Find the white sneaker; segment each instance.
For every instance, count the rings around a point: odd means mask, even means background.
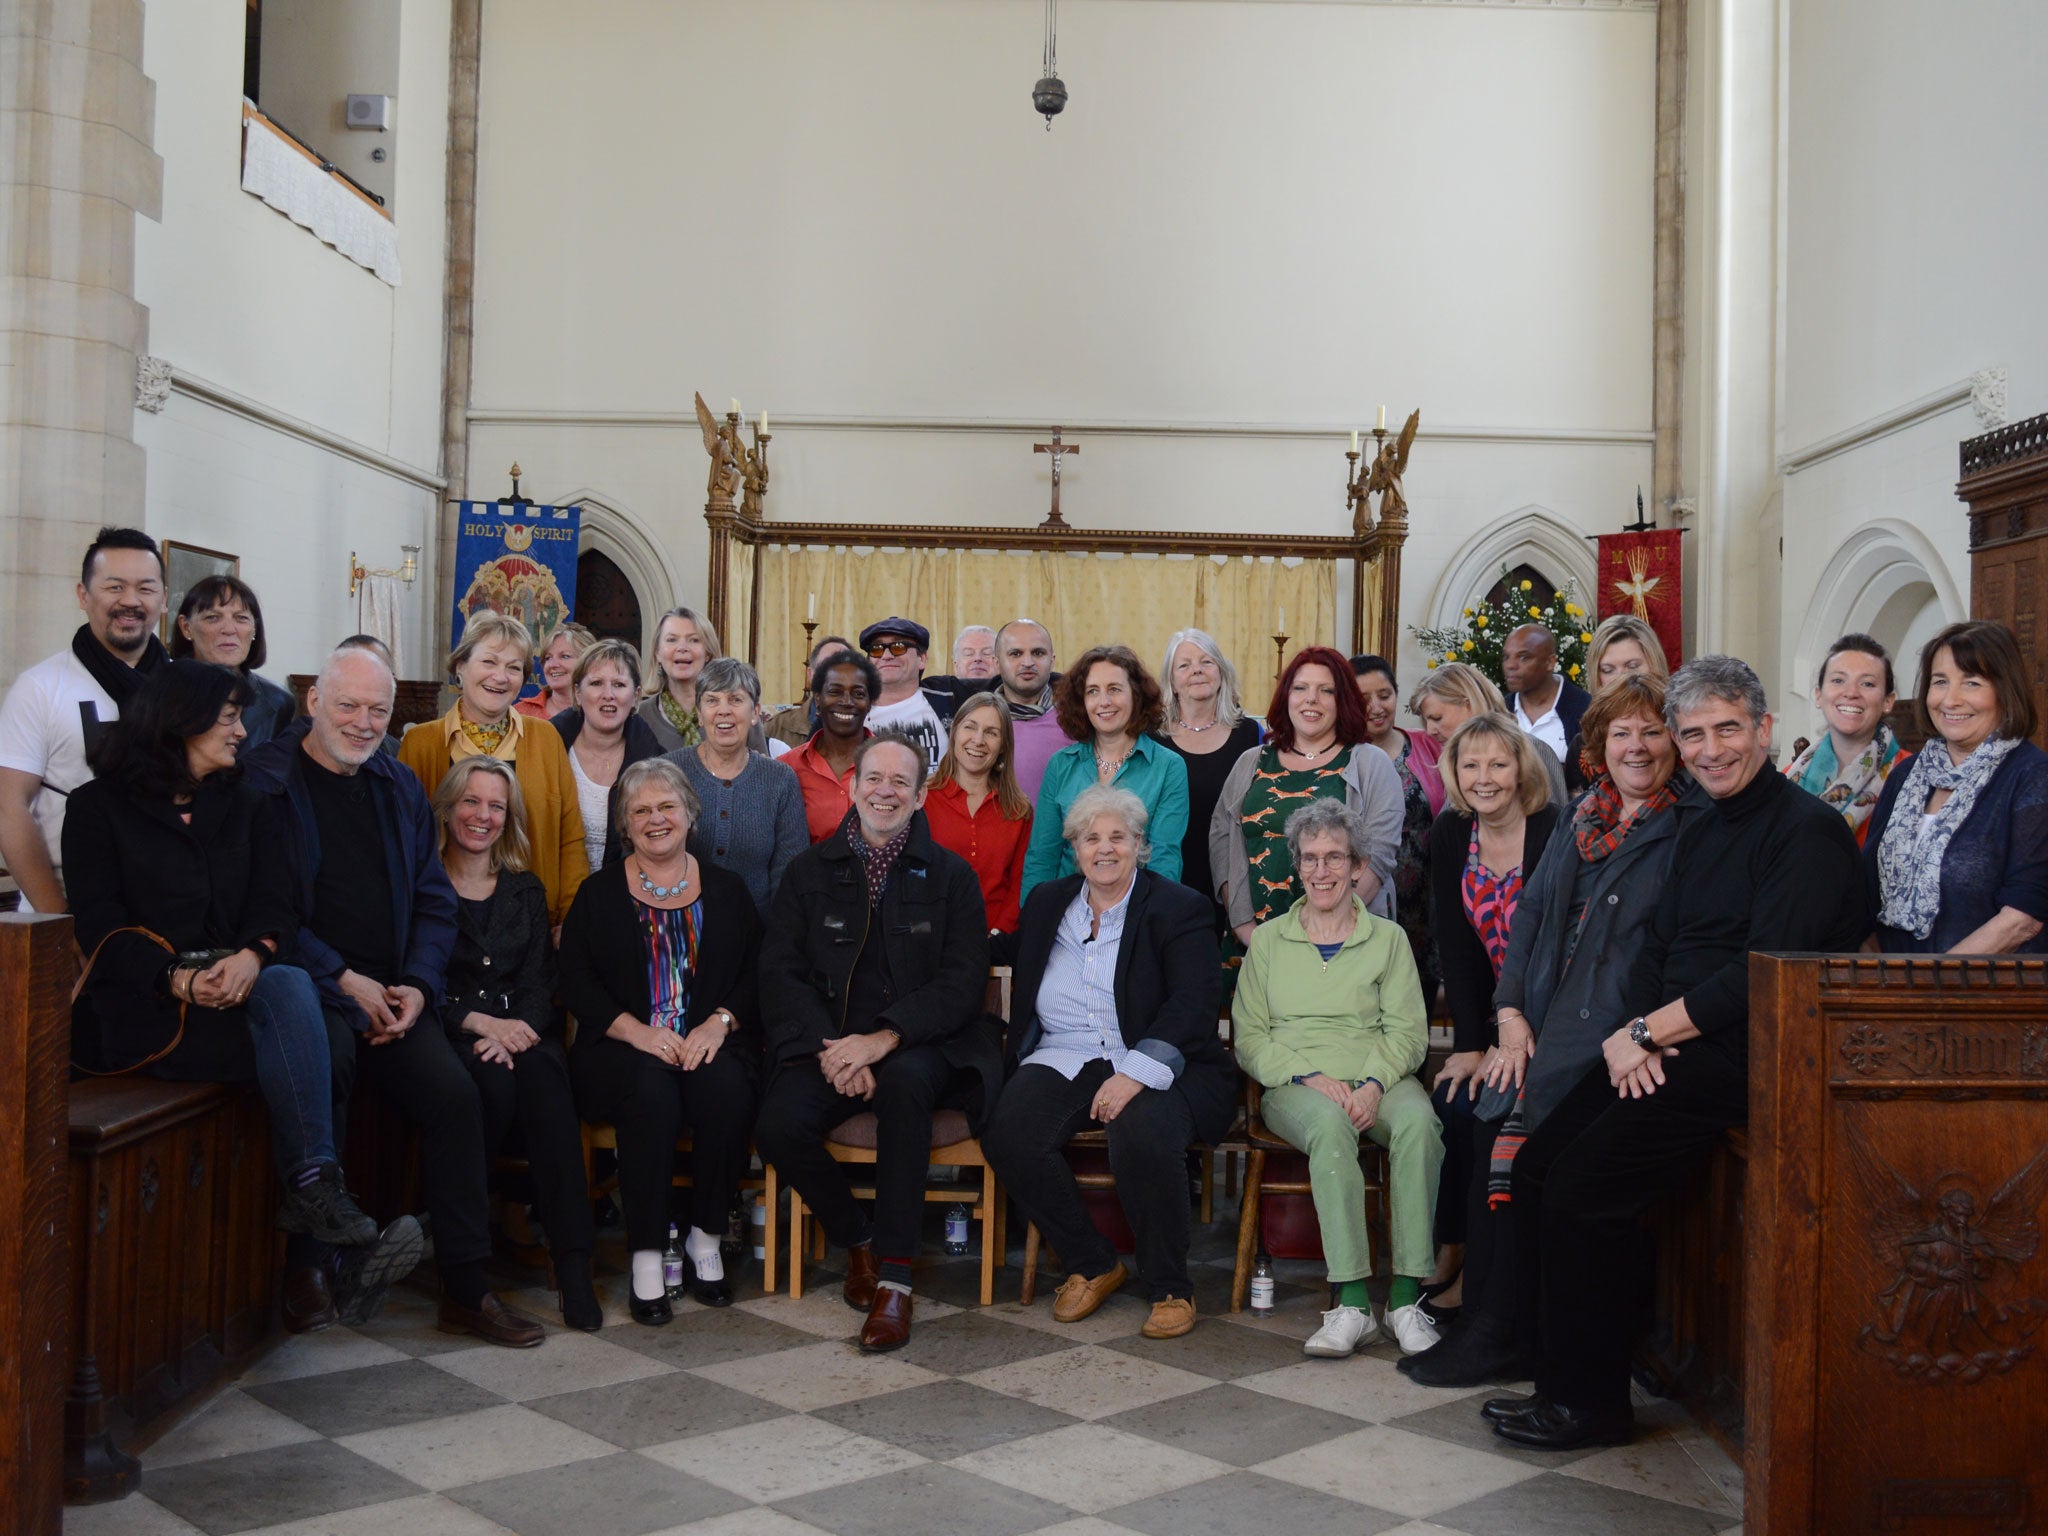
[[[1379,1325],[1370,1310],[1349,1306],[1339,1306],[1322,1314],[1322,1326],[1304,1345],[1305,1354],[1313,1357],[1328,1358],[1346,1358],[1361,1347],[1374,1341],[1379,1335]]]
[[[1386,1315],[1386,1325],[1405,1355],[1418,1354],[1436,1345],[1440,1339],[1439,1331],[1419,1302],[1397,1309],[1390,1309]]]

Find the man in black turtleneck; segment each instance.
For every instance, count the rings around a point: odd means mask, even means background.
[[[17,883],[26,906],[46,914],[67,910],[59,866],[64,811],[69,793],[92,777],[85,757],[103,727],[118,717],[146,677],[168,658],[157,632],[166,602],[164,570],[155,540],[138,530],[103,526],[86,552],[75,595],[86,618],[68,648],[23,671],[0,706],[0,858]]]
[[[1539,1450],[1627,1443],[1632,1433],[1629,1387],[1639,1276],[1616,1256],[1638,1254],[1640,1215],[1676,1190],[1748,1112],[1749,956],[1752,951],[1854,951],[1871,928],[1858,848],[1841,814],[1778,774],[1769,761],[1771,718],[1755,671],[1735,657],[1708,654],[1685,665],[1670,680],[1664,712],[1693,785],[1681,797],[1671,868],[1628,985],[1628,1016],[1604,1042],[1604,1059],[1530,1135],[1513,1160],[1511,1204],[1525,1294],[1518,1331],[1534,1357],[1535,1397],[1494,1399],[1482,1409],[1502,1438]]]

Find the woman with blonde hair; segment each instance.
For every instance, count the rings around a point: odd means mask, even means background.
[[[530,634],[517,618],[492,612],[472,614],[447,665],[460,696],[444,716],[407,731],[397,754],[431,796],[453,764],[480,755],[511,764],[526,802],[521,824],[530,844],[530,868],[546,890],[552,925],[558,927],[589,868],[575,780],[561,735],[547,725],[518,713],[514,707],[525,679],[532,652]]]
[[[964,700],[952,719],[948,746],[931,783],[924,809],[934,841],[965,859],[976,873],[982,891],[990,934],[1014,935],[1019,921],[1023,864],[1033,822],[1033,807],[1016,780],[1014,724],[1008,707],[997,692],[979,692]]]
[[[1409,708],[1436,742],[1447,745],[1457,729],[1475,716],[1492,713],[1513,717],[1501,692],[1486,674],[1466,663],[1450,661],[1426,673],[1410,699]],[[1563,804],[1567,798],[1563,768],[1554,755],[1546,751],[1542,756],[1552,803]],[[1438,762],[1448,787],[1447,753]]]
[[[1185,761],[1189,788],[1189,818],[1182,842],[1182,882],[1210,897],[1219,938],[1228,929],[1224,905],[1215,901],[1208,846],[1210,820],[1227,778],[1244,752],[1258,745],[1264,735],[1260,721],[1246,716],[1241,706],[1236,671],[1213,637],[1198,628],[1178,630],[1167,642],[1161,678],[1165,721],[1156,736]]]
[[[515,707],[522,715],[545,720],[575,705],[573,676],[580,658],[597,643],[597,636],[584,625],[570,621],[557,626],[534,659],[533,670],[539,692],[519,700]]]
[[[1661,685],[1668,684],[1670,668],[1662,644],[1651,625],[1634,614],[1611,614],[1594,629],[1587,651],[1584,675],[1585,685],[1596,695],[1610,685],[1630,675],[1646,676]]]
[[[441,835],[440,856],[458,898],[457,930],[439,1010],[442,1023],[478,1090],[487,1153],[496,1154],[516,1124],[530,1166],[534,1201],[551,1250],[565,1325],[595,1332],[604,1320],[590,1277],[594,1233],[574,1094],[554,1001],[553,945],[545,888],[527,867],[529,847],[521,788],[514,769],[497,758],[477,755],[453,763],[433,792],[432,807]]]

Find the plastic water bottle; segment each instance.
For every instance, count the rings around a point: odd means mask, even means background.
[[[1249,1288],[1249,1305],[1254,1312],[1269,1313],[1275,1309],[1275,1282],[1271,1258],[1263,1252],[1258,1255]]]
[[[948,1207],[945,1218],[945,1230],[944,1245],[946,1253],[953,1256],[963,1256],[968,1252],[969,1218],[965,1205],[957,1202]]]
[[[676,1298],[682,1294],[684,1283],[684,1256],[680,1246],[678,1229],[675,1223],[670,1223],[668,1234],[668,1243],[662,1255],[662,1268],[664,1289],[670,1298]]]
[[[758,1262],[765,1262],[765,1243],[768,1215],[765,1199],[757,1198],[752,1204],[750,1221],[752,1258]]]

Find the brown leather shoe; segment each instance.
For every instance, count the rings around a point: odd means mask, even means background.
[[[537,1347],[545,1338],[545,1329],[541,1324],[511,1311],[493,1294],[487,1292],[477,1309],[463,1308],[444,1296],[439,1305],[438,1326],[442,1332],[473,1335],[490,1343],[513,1348]]]
[[[842,1292],[843,1298],[848,1306],[865,1312],[875,1303],[879,1274],[879,1266],[871,1243],[848,1250],[848,1265]]]
[[[1119,1261],[1105,1274],[1092,1278],[1077,1273],[1069,1275],[1056,1292],[1052,1312],[1055,1321],[1063,1323],[1077,1322],[1093,1314],[1128,1278],[1127,1268]]]
[[[910,1332],[912,1300],[910,1293],[895,1288],[878,1286],[866,1321],[859,1336],[859,1347],[862,1353],[881,1353],[895,1350],[907,1343]]]
[[[293,1270],[285,1276],[282,1291],[282,1319],[288,1331],[301,1334],[323,1330],[338,1321],[326,1266],[317,1264]]]
[[[1140,1330],[1144,1338],[1165,1339],[1183,1336],[1193,1329],[1196,1319],[1196,1310],[1191,1298],[1174,1297],[1155,1302],[1147,1321]]]

